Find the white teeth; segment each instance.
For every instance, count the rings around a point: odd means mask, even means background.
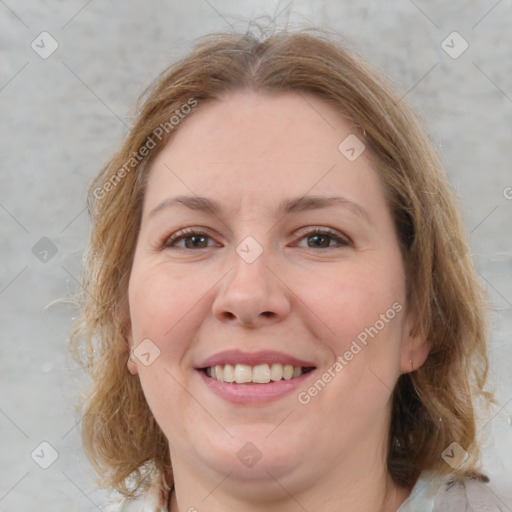
[[[235,382],[238,384],[252,382],[252,370],[251,366],[242,364],[236,364],[234,372]]]
[[[227,364],[224,366],[223,373],[223,381],[226,382],[230,382],[228,383],[234,382],[235,378],[234,373],[234,368],[231,364]]]
[[[272,381],[277,381],[282,379],[283,377],[283,366],[280,364],[272,364],[270,370],[270,377]]]
[[[287,380],[299,377],[303,374],[303,368],[290,365],[283,365],[279,363],[274,363],[270,364],[261,364],[253,367],[245,364],[235,364],[218,365],[206,368],[206,374],[213,379],[229,383],[243,384],[252,383],[265,384],[272,381]]]
[[[283,369],[283,377],[285,380],[289,380],[293,377],[293,373],[294,371],[293,366],[289,365],[285,365]]]
[[[221,381],[223,380],[224,372],[224,367],[220,365],[216,365],[215,367],[216,375],[216,379]]]
[[[259,383],[266,383],[270,382],[270,369],[268,364],[262,364],[254,367],[252,371],[252,382]]]

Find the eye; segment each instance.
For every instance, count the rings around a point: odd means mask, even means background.
[[[326,249],[343,247],[351,245],[348,239],[344,237],[332,229],[326,228],[315,227],[302,235],[300,240],[307,239],[312,240],[312,243],[307,242],[307,248]],[[334,245],[330,244],[335,241]]]
[[[320,249],[329,249],[350,246],[351,242],[345,237],[339,234],[337,231],[327,228],[315,227],[302,234],[298,240],[311,239],[307,241],[307,248]],[[204,249],[215,246],[207,243],[209,240],[213,240],[210,235],[202,231],[190,228],[186,228],[164,239],[162,243],[162,248],[167,248],[176,247],[184,249]],[[304,245],[298,244],[296,245],[304,247]]]
[[[208,245],[208,239],[212,239],[207,233],[189,228],[180,231],[166,238],[163,243],[163,248],[176,247],[187,249],[202,249],[212,247]],[[185,246],[177,244],[183,240]]]

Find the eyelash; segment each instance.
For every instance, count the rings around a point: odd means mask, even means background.
[[[340,236],[336,231],[329,228],[313,227],[312,229],[302,234],[299,240],[313,236],[318,235],[328,236],[329,237],[338,243],[338,246],[330,246],[318,249],[335,249],[340,247],[344,247],[352,245],[348,238]],[[192,229],[194,228],[186,228],[166,238],[162,241],[161,248],[166,249],[177,247],[173,245],[182,240],[196,236],[203,236],[212,239],[212,237],[203,231]],[[186,247],[181,247],[181,249],[194,250]],[[211,247],[198,248],[201,249],[206,249]],[[314,247],[306,247],[309,249],[314,249]]]

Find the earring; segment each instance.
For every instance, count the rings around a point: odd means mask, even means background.
[[[414,371],[413,362],[411,358],[410,360],[410,364],[411,372]]]

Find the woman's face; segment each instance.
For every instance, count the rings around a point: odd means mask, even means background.
[[[349,123],[334,109],[313,96],[293,94],[266,95],[239,91],[218,101],[199,104],[152,165],[145,195],[141,226],[129,286],[132,356],[127,366],[132,373],[138,373],[148,404],[169,441],[176,482],[184,472],[212,482],[212,488],[227,477],[221,486],[248,494],[243,482],[269,493],[303,488],[336,475],[357,478],[373,460],[385,461],[392,390],[399,375],[421,365],[427,354],[410,335],[405,300],[405,276],[395,230],[379,181]]]

